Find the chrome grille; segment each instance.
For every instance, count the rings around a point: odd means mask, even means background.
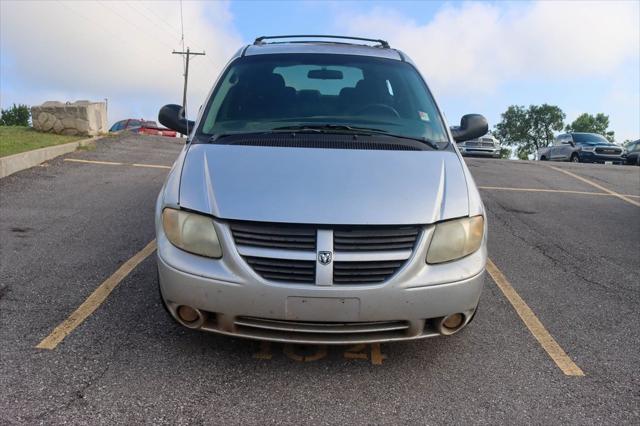
[[[269,281],[296,284],[335,285],[358,285],[383,283],[390,279],[410,258],[421,231],[420,226],[337,226],[333,229],[329,226],[300,225],[233,221],[230,227],[238,252],[252,269],[263,278]],[[318,253],[328,251],[333,254],[333,261],[328,264],[320,264],[317,259]]]
[[[267,280],[306,283],[315,283],[315,271],[316,261],[285,259],[279,259],[263,257],[255,257],[245,256],[244,259],[250,265],[254,271]]]
[[[381,227],[370,227],[363,229],[355,228],[344,230],[334,230],[334,251],[338,252],[345,251],[353,252],[356,251],[378,251],[401,250],[412,249],[418,236],[419,230],[417,227],[395,227],[391,228]]]
[[[614,148],[599,147],[595,149],[595,152],[599,154],[614,155],[619,155],[621,154],[621,150]]]
[[[407,261],[403,260],[396,260],[394,261],[376,261],[354,262],[335,262],[333,272],[333,281],[335,285],[356,284],[370,284],[381,283],[385,281],[395,274],[403,265]]]
[[[301,227],[293,225],[279,224],[241,223],[232,223],[231,228],[236,245],[256,246],[259,247],[314,251],[316,246],[316,230],[311,227]]]

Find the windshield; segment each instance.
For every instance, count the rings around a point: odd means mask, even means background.
[[[257,132],[308,125],[313,126],[329,125],[356,128],[372,128],[392,134],[418,138],[425,138],[437,143],[448,143],[443,123],[433,100],[423,81],[413,66],[402,61],[359,56],[311,54],[279,55],[259,55],[240,58],[228,68],[218,84],[205,110],[199,133],[206,135]]]
[[[596,134],[586,133],[573,133],[573,139],[575,143],[582,144],[608,144],[610,143],[607,139],[602,136]]]

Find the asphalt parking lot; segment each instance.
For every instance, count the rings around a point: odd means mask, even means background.
[[[489,256],[495,268],[487,276],[478,314],[472,325],[456,336],[368,347],[302,347],[254,342],[192,331],[173,323],[162,308],[158,296],[154,256],[141,257],[117,279],[109,278],[154,239],[154,201],[169,167],[182,145],[177,139],[124,135],[99,141],[95,150],[77,152],[0,180],[0,424],[67,423],[80,424],[145,423],[288,423],[419,423],[638,424],[640,420],[640,171],[638,167],[468,159],[468,164],[483,195],[490,227]],[[37,347],[107,280],[115,284],[112,292],[50,350]]]

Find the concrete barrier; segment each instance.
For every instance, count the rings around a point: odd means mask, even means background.
[[[38,131],[68,135],[82,135],[93,136],[107,132],[107,111],[105,102],[98,102],[80,101],[63,103],[55,101],[48,101],[40,105],[31,107],[33,129]]]
[[[79,147],[93,145],[101,137],[94,137],[65,144],[57,145],[20,153],[5,157],[0,158],[0,178],[3,178],[19,171],[33,167],[58,156],[66,154],[74,151]]]

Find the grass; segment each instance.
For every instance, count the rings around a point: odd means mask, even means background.
[[[69,136],[38,132],[29,127],[15,126],[0,126],[0,157],[3,157],[19,153],[46,147],[67,143],[86,138],[86,136]]]

